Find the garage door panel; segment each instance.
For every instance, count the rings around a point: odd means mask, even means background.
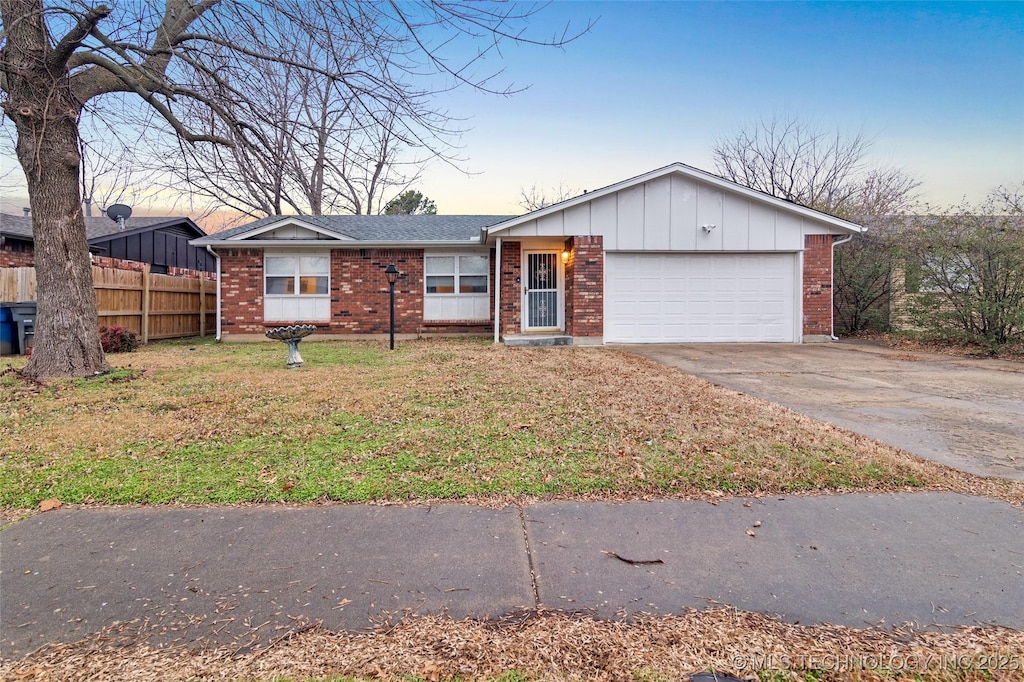
[[[671,342],[760,341],[791,342],[795,340],[797,305],[796,254],[626,254],[608,253],[606,259],[607,276],[605,338],[611,342]]]

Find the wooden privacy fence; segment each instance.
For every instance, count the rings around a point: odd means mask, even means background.
[[[97,309],[100,325],[110,326],[119,325],[135,331],[143,343],[158,339],[198,336],[205,336],[215,326],[216,282],[200,277],[154,274],[147,267],[140,271],[97,267],[93,265],[92,274],[97,302]],[[32,301],[36,299],[35,269],[30,267],[0,269],[0,301]]]

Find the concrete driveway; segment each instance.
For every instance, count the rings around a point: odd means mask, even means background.
[[[781,404],[797,411],[903,449],[920,456],[974,474],[1024,480],[1024,364],[990,359],[960,358],[890,349],[862,342],[843,342],[828,344],[730,344],[628,345],[621,348],[723,386]]]

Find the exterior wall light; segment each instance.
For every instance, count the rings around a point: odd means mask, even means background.
[[[570,251],[568,250],[563,250],[561,253],[561,259],[563,264],[568,263],[570,255]]]
[[[384,271],[386,277],[389,284],[390,315],[389,338],[389,346],[390,350],[394,350],[395,321],[395,284],[400,274],[394,263],[390,263]]]

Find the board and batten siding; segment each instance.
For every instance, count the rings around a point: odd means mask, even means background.
[[[787,211],[782,208],[678,174],[671,174],[620,190],[513,227],[503,234],[503,238],[578,235],[603,237],[604,251],[767,252],[794,252],[803,250],[805,235],[834,233],[828,225]],[[702,230],[702,225],[716,225],[708,234]]]

